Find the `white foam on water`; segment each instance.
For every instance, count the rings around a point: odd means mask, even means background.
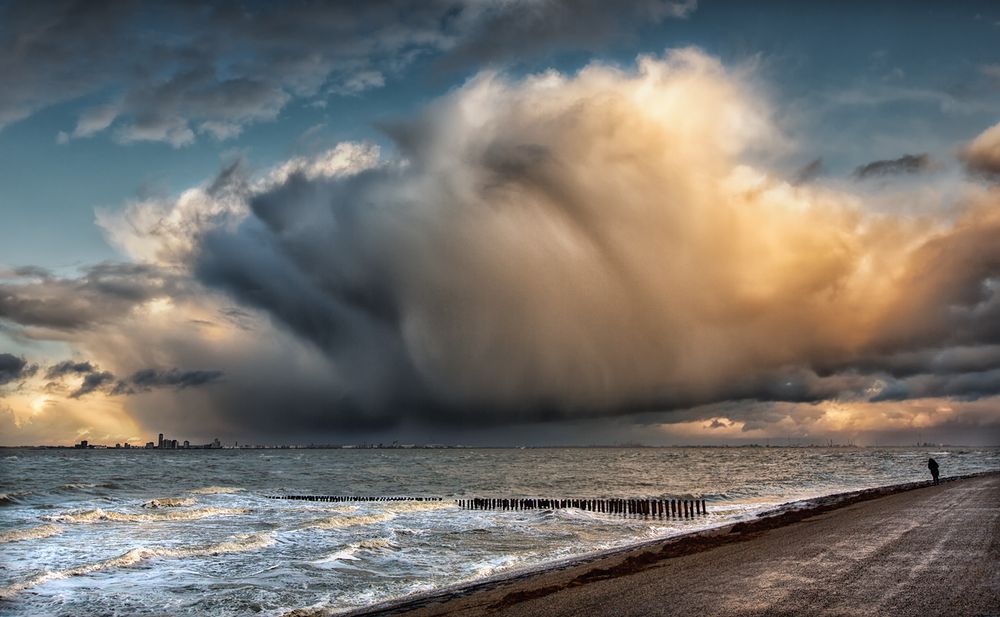
[[[381,513],[353,516],[338,516],[315,520],[305,523],[298,528],[300,529],[336,529],[364,525],[370,525],[391,520],[396,517],[393,513],[384,512]]]
[[[394,548],[391,539],[387,538],[378,537],[374,538],[367,538],[352,544],[325,557],[309,562],[314,565],[320,565],[347,560],[358,560],[357,553],[364,551],[374,552]]]
[[[128,522],[154,522],[195,520],[219,516],[227,516],[247,514],[252,510],[245,508],[227,508],[212,507],[196,510],[182,510],[152,513],[129,513],[113,511],[106,511],[100,508],[78,512],[69,512],[44,516],[43,519],[55,522],[66,523]]]
[[[24,590],[41,585],[49,581],[84,575],[110,569],[131,567],[153,557],[170,558],[180,558],[213,556],[225,553],[248,552],[271,546],[275,541],[271,534],[243,534],[222,542],[207,545],[177,548],[159,547],[155,548],[139,547],[130,550],[114,558],[62,570],[50,571],[30,579],[18,582],[0,589],[0,600],[8,600]]]
[[[457,504],[447,501],[424,502],[418,501],[405,501],[401,502],[388,502],[385,506],[387,510],[394,512],[421,512],[454,509],[458,508]]]
[[[51,524],[48,524],[39,526],[22,529],[16,529],[3,532],[0,532],[0,543],[8,543],[48,537],[62,533],[63,528],[57,525]]]
[[[486,578],[498,573],[512,568],[520,559],[513,556],[500,556],[483,561],[473,566],[475,569],[471,579],[477,579]]]
[[[356,555],[357,547],[351,546],[335,552],[327,556],[310,562],[312,565],[324,565],[335,562],[346,561],[355,561],[359,559]]]
[[[160,508],[183,507],[194,505],[197,501],[193,498],[160,498],[150,500],[142,504],[142,508],[149,508],[153,509]]]

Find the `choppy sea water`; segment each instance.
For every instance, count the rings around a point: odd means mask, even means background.
[[[517,569],[744,518],[781,503],[845,491],[928,478],[926,457],[935,456],[945,476],[1000,469],[1000,450],[968,448],[927,449],[769,448],[593,449],[280,450],[155,451],[151,450],[4,450],[0,471],[0,615],[120,614],[124,615],[281,614],[296,608],[348,609]],[[705,497],[710,515],[692,520],[644,520],[574,510],[536,511],[472,511],[459,509],[451,500],[471,496],[582,498],[644,497],[655,498]],[[266,499],[267,494],[441,495],[443,502],[333,503]]]

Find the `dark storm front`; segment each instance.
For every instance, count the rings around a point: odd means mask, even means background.
[[[305,606],[348,608],[587,553],[745,518],[781,502],[878,485],[929,479],[927,459],[937,460],[942,477],[1000,468],[1000,454],[996,449],[670,448],[654,449],[400,450],[6,450],[0,513],[0,613],[13,614],[116,612],[131,614],[243,614],[252,611],[274,614]],[[705,500],[704,513],[697,516],[643,516],[641,503]],[[396,499],[323,501],[266,498],[267,496],[402,496]],[[629,499],[636,515],[622,516],[585,503],[625,504]],[[504,507],[504,500],[540,506],[537,510]]]

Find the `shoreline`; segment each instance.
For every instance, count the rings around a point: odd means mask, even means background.
[[[746,520],[723,523],[710,527],[574,556],[497,574],[486,578],[463,582],[429,591],[391,599],[364,607],[349,609],[317,609],[301,608],[284,613],[282,617],[310,617],[329,616],[348,617],[408,613],[446,602],[526,584],[541,577],[550,576],[584,566],[593,566],[625,557],[624,561],[596,571],[601,580],[629,574],[655,562],[694,554],[741,541],[758,533],[787,526],[805,519],[867,501],[929,487],[936,486],[929,480],[887,485],[781,503]],[[981,477],[1000,475],[1000,470],[987,471],[941,478],[940,485]],[[530,590],[512,593],[513,600],[530,599],[534,594]],[[648,552],[658,547],[657,553]]]

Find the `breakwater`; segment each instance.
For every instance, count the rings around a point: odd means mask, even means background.
[[[595,498],[591,499],[470,497],[452,500],[459,508],[470,510],[497,510],[501,511],[575,509],[610,515],[649,518],[691,518],[708,514],[706,499]],[[358,496],[336,495],[268,495],[267,498],[307,501],[330,502],[387,502],[398,501],[443,502],[446,498],[431,496]]]

